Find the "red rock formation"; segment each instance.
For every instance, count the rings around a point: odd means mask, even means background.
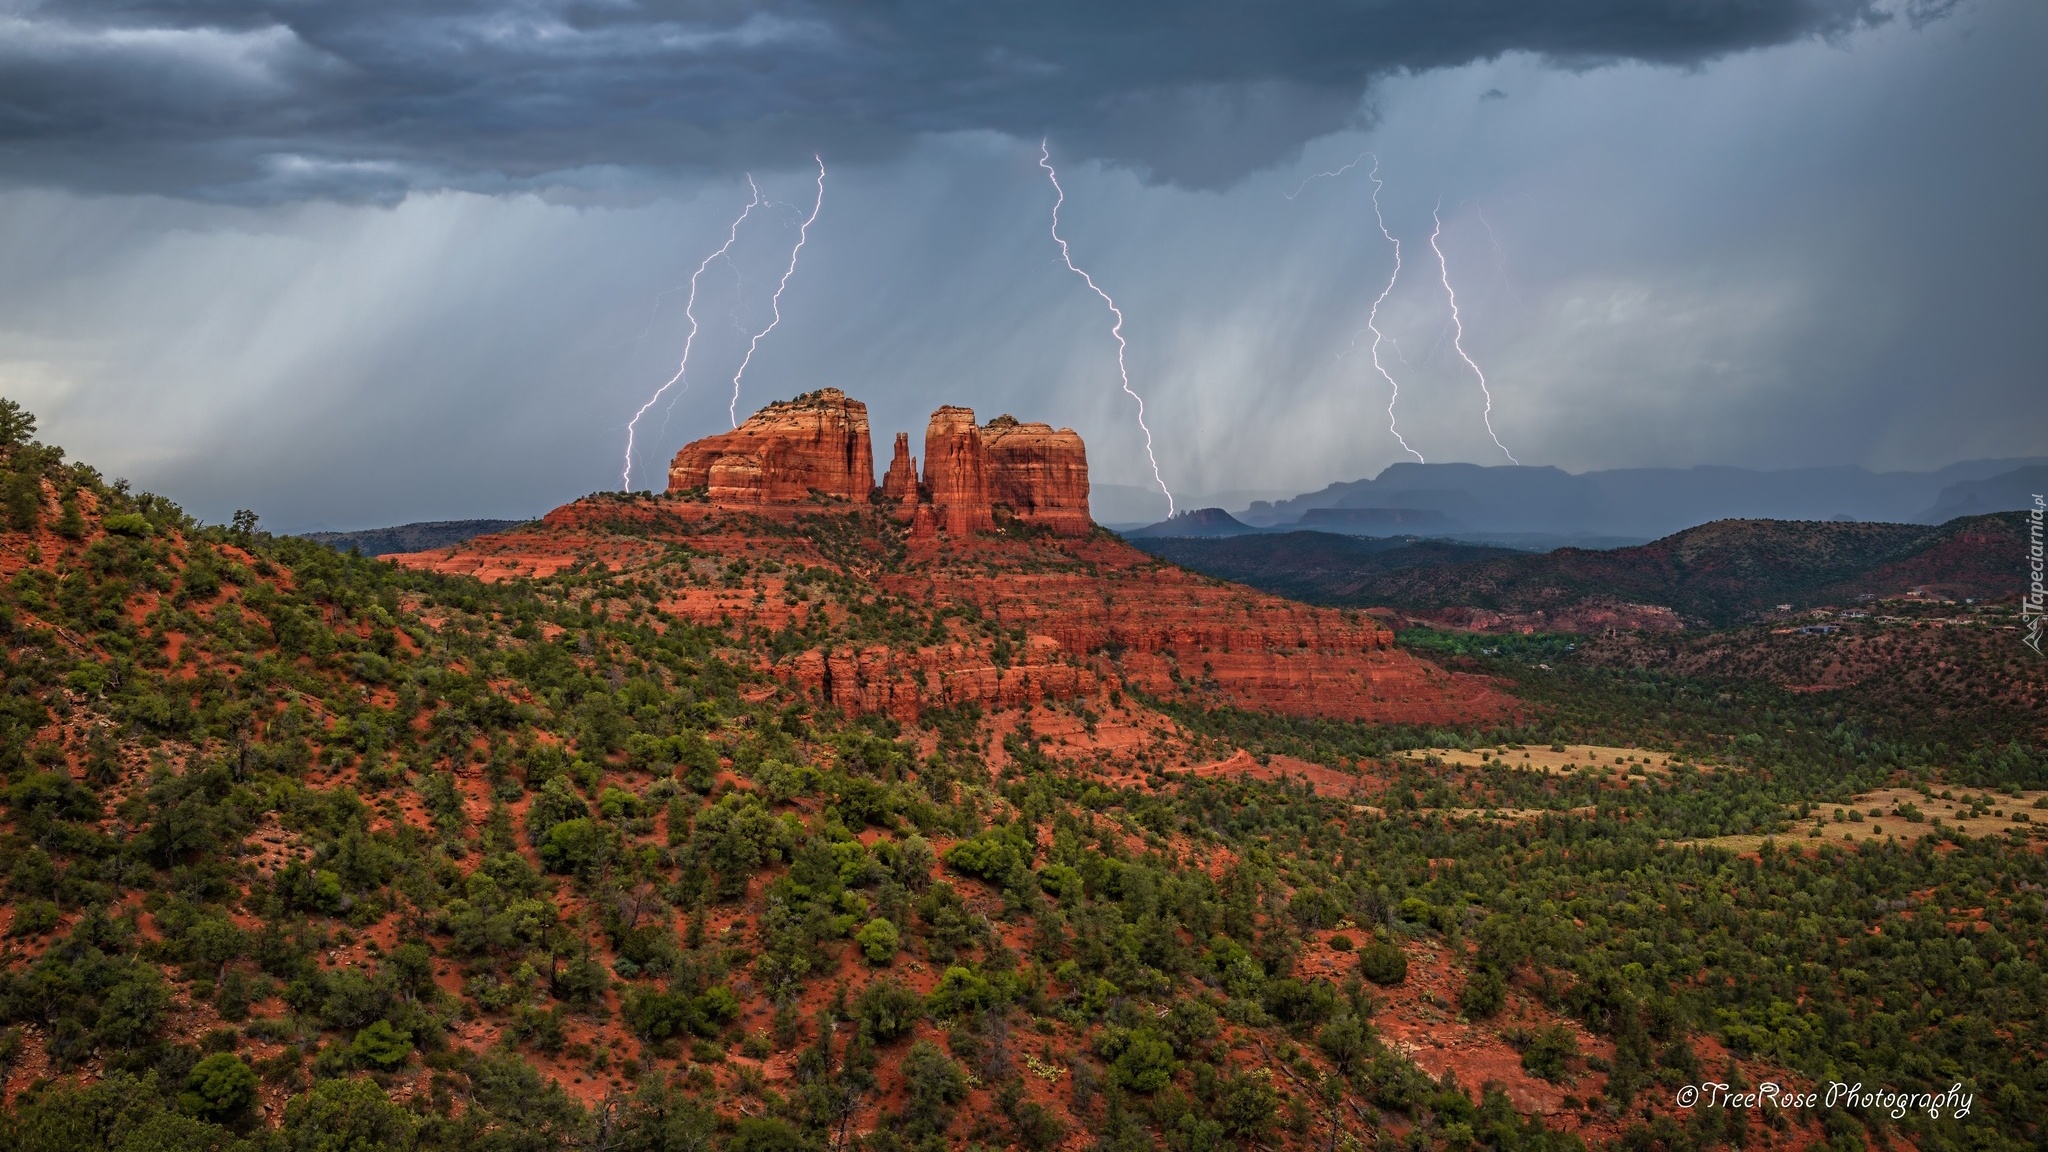
[[[714,505],[743,507],[809,503],[816,495],[865,505],[875,485],[866,406],[832,387],[762,408],[737,429],[693,442],[677,453],[669,471],[668,492],[675,493],[701,488]]]
[[[940,526],[947,533],[957,537],[994,529],[989,485],[987,452],[971,409],[948,405],[935,410],[928,425],[925,444],[925,484]]]
[[[1366,614],[1307,606],[1173,568],[1109,536],[1052,540],[982,535],[865,576],[873,589],[909,604],[975,605],[977,616],[1024,635],[998,660],[993,637],[954,622],[943,640],[895,646],[837,644],[786,657],[775,670],[845,708],[913,716],[921,707],[972,701],[990,707],[1098,694],[1117,684],[1163,697],[1304,715],[1422,724],[1464,723],[1514,714],[1518,706],[1484,678],[1451,674],[1392,646],[1392,632]],[[655,563],[666,540],[685,540],[714,572],[719,558],[775,556],[790,564],[838,566],[808,538],[762,534],[755,519],[701,503],[595,496],[557,510],[538,523],[441,550],[389,557],[401,565],[493,579],[550,573],[591,558],[616,569]],[[785,596],[787,575],[757,573],[759,588],[708,583],[670,591],[655,606],[660,615],[715,626],[779,630],[815,611],[840,611]],[[919,504],[911,535],[928,537],[936,531],[934,504]],[[873,516],[864,504],[843,509],[848,518]],[[851,529],[880,538],[880,525]]]
[[[1022,521],[1045,526],[1064,536],[1085,536],[1093,527],[1088,505],[1088,475],[1085,447],[1074,430],[1063,428],[1056,431],[1046,423],[1019,423],[1013,416],[1001,415],[980,430],[989,460],[990,491],[994,501],[1009,506]]]
[[[890,555],[898,534],[875,513],[865,407],[833,390],[764,409],[738,430],[695,443],[677,456],[671,489],[706,488],[711,501],[598,496],[555,510],[541,522],[446,549],[391,558],[404,565],[493,579],[550,573],[589,560],[621,569],[661,561],[666,541],[688,541],[692,579],[676,581],[654,606],[659,615],[719,627],[779,631],[813,618],[843,627],[848,609],[795,588],[784,572],[756,568],[748,585],[701,579],[724,569],[717,557],[777,558],[792,566],[840,568],[873,598],[936,613],[925,631],[887,644],[842,638],[776,661],[774,670],[844,708],[909,716],[928,706],[972,702],[1003,709],[1044,699],[1101,696],[1118,686],[1158,697],[1308,715],[1420,724],[1460,723],[1514,714],[1518,705],[1485,679],[1452,674],[1393,647],[1391,630],[1365,614],[1307,606],[1183,571],[1089,529],[1085,453],[1075,433],[1000,417],[983,430],[965,407],[934,412],[927,432],[924,486],[916,485],[906,436],[899,436],[884,491],[909,518],[910,548]],[[763,508],[819,509],[814,491],[845,498],[832,507],[847,519],[832,550],[807,536],[762,532]],[[999,500],[1055,534],[994,533],[993,504]]]
[[[893,459],[882,483],[882,492],[885,502],[894,506],[898,520],[911,520],[916,513],[920,495],[915,461],[909,450],[908,432],[897,432],[895,439]]]

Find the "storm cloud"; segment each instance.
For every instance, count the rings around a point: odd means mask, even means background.
[[[530,0],[508,4],[431,0],[180,0],[16,0],[0,5],[0,180],[89,191],[148,192],[248,201],[309,197],[394,198],[411,189],[608,188],[652,170],[688,174],[791,162],[827,145],[840,159],[887,159],[924,134],[987,130],[1023,137],[1052,132],[1072,154],[1128,165],[1154,179],[1213,188],[1295,154],[1306,141],[1364,121],[1374,80],[1525,53],[1568,68],[1628,60],[1681,66],[1808,37],[1837,37],[1902,15],[1921,20],[1940,8],[1888,11],[1871,0],[1266,0],[889,2]]]
[[[1494,428],[1521,461],[1572,469],[1701,464],[1929,469],[1967,458],[2048,455],[2041,269],[2048,266],[2046,7],[2034,0],[1975,0],[1956,8],[1821,1],[1138,5],[754,6],[143,3],[0,3],[0,392],[30,406],[50,440],[215,522],[246,506],[286,531],[536,513],[619,481],[625,422],[677,368],[685,284],[759,181],[766,203],[704,277],[689,375],[640,426],[634,485],[656,484],[678,445],[727,426],[733,373],[759,328],[814,190],[813,151],[830,167],[823,210],[737,398],[737,411],[828,384],[868,400],[881,447],[945,402],[1075,427],[1088,443],[1099,518],[1134,523],[1163,515],[1102,303],[1059,263],[1038,143],[1047,134],[1067,194],[1061,235],[1123,310],[1132,385],[1144,395],[1162,473],[1185,507],[1289,495],[1372,474],[1402,458],[1360,332],[1394,260],[1371,212],[1368,151],[1378,157],[1386,225],[1405,244],[1402,276],[1379,313],[1405,438],[1432,461],[1503,462],[1484,428],[1479,386],[1448,341],[1449,315],[1429,239],[1437,215],[1470,351],[1492,382]]]

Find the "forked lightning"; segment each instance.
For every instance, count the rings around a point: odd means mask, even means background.
[[[689,323],[689,330],[678,368],[673,376],[652,394],[628,423],[621,491],[631,491],[630,475],[633,463],[634,435],[638,420],[659,401],[669,388],[684,380],[691,351],[699,331],[699,323],[694,313],[699,280],[710,264],[726,255],[735,242],[741,225],[761,202],[760,190],[749,173],[747,177],[751,193],[750,201],[730,225],[726,241],[703,260],[691,276],[685,310]]]
[[[1089,275],[1072,261],[1067,241],[1059,235],[1059,210],[1064,201],[1064,193],[1049,159],[1049,142],[1042,139],[1040,165],[1047,173],[1057,195],[1052,212],[1051,235],[1059,247],[1066,267],[1085,281],[1090,289],[1104,301],[1115,320],[1111,330],[1118,346],[1117,360],[1123,389],[1137,403],[1137,419],[1144,436],[1146,450],[1156,482],[1168,500],[1168,519],[1175,513],[1174,497],[1163,479],[1154,453],[1152,434],[1146,421],[1144,400],[1131,386],[1125,359],[1126,340],[1122,333],[1123,314],[1114,301]]]
[[[781,318],[779,303],[784,290],[796,269],[800,253],[806,243],[809,227],[815,222],[822,207],[826,174],[821,155],[813,155],[818,166],[816,199],[812,212],[800,225],[799,236],[791,252],[788,264],[778,284],[772,299],[773,316],[768,325],[753,335],[745,355],[732,379],[733,389],[729,410],[729,418],[733,427],[738,428],[736,412],[742,378],[761,340],[779,325]]]

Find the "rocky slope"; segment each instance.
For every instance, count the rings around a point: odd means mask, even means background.
[[[473,519],[454,521],[418,522],[381,528],[346,531],[303,532],[302,537],[343,551],[353,548],[368,556],[445,547],[482,535],[512,528],[523,521],[496,519]]]

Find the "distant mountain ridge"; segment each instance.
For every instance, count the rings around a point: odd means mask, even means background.
[[[473,519],[469,520],[418,522],[381,528],[350,531],[301,533],[300,537],[344,551],[354,547],[367,556],[423,551],[453,546],[481,536],[505,530],[527,522],[522,520]]]
[[[1932,507],[1918,518],[1924,522],[1941,522],[1960,516],[2031,508],[2036,494],[2048,495],[2048,465],[2022,468],[1985,479],[1959,482],[1943,489]]]
[[[1168,520],[1122,533],[1128,539],[1196,537],[1214,538],[1239,536],[1261,531],[1242,523],[1221,508],[1197,508],[1172,516]]]
[[[1370,525],[1374,508],[1393,519],[1389,533],[1602,535],[1651,540],[1718,519],[1763,519],[1794,521],[1852,520],[1891,523],[1937,523],[1961,514],[2006,511],[2022,507],[2014,493],[2039,491],[2048,457],[1968,461],[1930,472],[1872,472],[1856,466],[1763,471],[1722,466],[1622,469],[1573,474],[1551,467],[1399,463],[1372,478],[1340,483],[1284,501],[1255,501],[1235,518],[1251,527],[1326,527],[1310,519],[1352,516]],[[1417,517],[1433,513],[1442,520],[1425,524]],[[1347,523],[1340,530],[1372,531]]]
[[[1228,539],[1193,537],[1125,537],[1138,548],[1186,568],[1305,602],[1346,606],[1372,602],[1377,587],[1389,574],[1403,569],[1452,567],[1519,555],[1512,549],[1414,537],[1361,537],[1309,530],[1243,535]]]
[[[1515,627],[1554,628],[1595,608],[1620,610],[1648,606],[1676,614],[1671,620],[1725,627],[1787,603],[1797,608],[1922,589],[1929,594],[1990,599],[2017,594],[2026,539],[2023,513],[2002,513],[1960,518],[1939,526],[1818,521],[1730,520],[1709,523],[1639,546],[1598,551],[1569,548],[1537,554],[1411,538],[1364,540],[1311,532],[1255,535],[1232,540],[1150,540],[1139,545],[1184,567],[1308,602],[1338,606],[1380,607],[1459,620],[1477,613],[1513,620]]]

